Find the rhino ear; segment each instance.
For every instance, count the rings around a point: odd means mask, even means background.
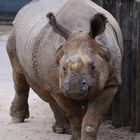
[[[104,60],[109,61],[110,60],[110,56],[109,49],[99,46],[97,46],[96,50],[97,52]]]
[[[98,13],[91,19],[90,24],[90,34],[89,32],[90,37],[94,39],[96,36],[104,32],[107,21],[107,19],[103,14],[99,13]]]
[[[57,22],[55,17],[52,13],[48,13],[47,16],[48,20],[49,18],[49,23],[51,24],[54,31],[55,32],[60,35],[62,36],[67,40],[71,32],[60,24],[58,23]]]

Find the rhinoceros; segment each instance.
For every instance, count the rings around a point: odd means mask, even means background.
[[[99,127],[102,122],[107,111],[114,96],[117,91],[118,87],[121,83],[121,66],[123,50],[123,44],[121,31],[119,25],[111,14],[91,1],[89,0],[62,0],[58,2],[58,0],[35,0],[28,4],[19,11],[14,21],[14,27],[8,40],[7,46],[7,50],[13,70],[13,77],[16,93],[10,109],[10,114],[12,117],[13,122],[22,122],[29,117],[28,100],[28,95],[30,86],[44,101],[49,103],[53,111],[56,122],[52,129],[58,133],[65,133],[71,128],[72,138],[74,140],[96,140]]]

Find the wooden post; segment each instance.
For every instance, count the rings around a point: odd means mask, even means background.
[[[116,1],[117,0],[103,0],[103,7],[108,11],[115,17],[116,5],[115,7]]]
[[[123,34],[124,52],[123,60],[122,65],[122,82],[123,82],[119,89],[119,90],[114,99],[112,107],[112,124],[116,126],[117,127],[129,125],[130,121],[131,111],[131,61],[132,37],[132,29],[133,7],[134,0],[120,0],[119,7],[118,7],[115,9],[119,11],[119,13],[115,15],[119,16],[115,19],[117,19],[119,23]]]
[[[140,0],[136,0],[135,4],[134,4],[133,21],[133,37],[132,54],[132,94],[131,115],[131,131],[136,132],[140,132]]]
[[[102,7],[103,5],[103,0],[91,0]]]

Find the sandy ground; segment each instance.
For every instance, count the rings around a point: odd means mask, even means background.
[[[48,104],[43,101],[31,90],[30,93],[29,101],[30,111],[30,118],[23,123],[17,124],[13,124],[10,117],[9,113],[9,109],[11,102],[14,97],[13,83],[12,78],[12,71],[7,54],[6,53],[6,44],[9,32],[9,31],[11,27],[0,27],[0,140],[70,140],[70,136],[68,135],[64,135],[53,133],[51,126],[53,125],[54,121],[53,115]],[[111,124],[111,122],[106,122],[101,126],[98,138],[98,140],[140,140],[140,134],[134,134],[129,132],[129,128],[127,127],[119,129],[114,129],[114,128]]]

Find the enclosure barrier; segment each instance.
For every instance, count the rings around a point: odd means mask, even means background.
[[[140,132],[140,0],[137,0],[134,4],[133,21],[133,26],[132,43],[132,89],[131,110],[131,130],[136,132]]]
[[[123,34],[124,52],[123,60],[122,65],[122,79],[123,83],[120,87],[118,92],[115,97],[112,104],[112,124],[116,127],[120,127],[130,125],[131,127],[131,131],[136,132],[140,132],[140,0],[92,0],[97,3],[103,7],[111,13],[115,17],[119,24],[121,28]]]

